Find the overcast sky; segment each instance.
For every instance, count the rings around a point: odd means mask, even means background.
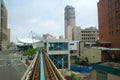
[[[5,2],[8,12],[8,26],[11,30],[11,41],[16,41],[17,36],[18,37],[23,38],[28,37],[28,36],[31,31],[36,34],[42,36],[42,34],[49,33],[57,37],[60,35],[64,35],[64,9],[66,5],[70,5],[74,7],[75,8],[76,18],[76,25],[81,27],[83,29],[87,27],[93,26],[98,27],[97,4],[97,2],[100,0],[5,0]]]

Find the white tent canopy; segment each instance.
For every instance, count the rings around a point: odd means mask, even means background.
[[[17,38],[17,39],[19,43],[23,43],[30,44],[40,42],[41,40],[34,39],[30,38]]]

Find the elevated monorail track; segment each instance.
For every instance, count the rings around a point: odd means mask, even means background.
[[[54,64],[49,57],[48,54],[41,50],[38,54],[37,53],[33,61],[32,62],[32,63],[29,67],[25,74],[24,75],[21,80],[66,80],[64,78]]]
[[[50,63],[49,64],[49,59],[47,58],[45,54],[44,55],[44,61],[45,73],[45,79],[48,80],[58,80],[57,76],[56,76],[52,67]]]
[[[44,57],[45,61],[44,59],[45,72],[45,79],[48,80],[65,80],[65,79],[58,69],[56,67],[47,54],[44,53]]]

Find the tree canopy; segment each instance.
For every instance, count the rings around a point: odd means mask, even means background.
[[[29,58],[33,58],[33,55],[36,54],[36,50],[32,48],[28,48],[30,49],[25,50],[23,54],[24,56],[28,56]]]

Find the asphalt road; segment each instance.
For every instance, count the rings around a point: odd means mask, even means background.
[[[17,57],[12,54],[0,54],[0,80],[20,80],[27,68],[21,61],[18,55]]]

